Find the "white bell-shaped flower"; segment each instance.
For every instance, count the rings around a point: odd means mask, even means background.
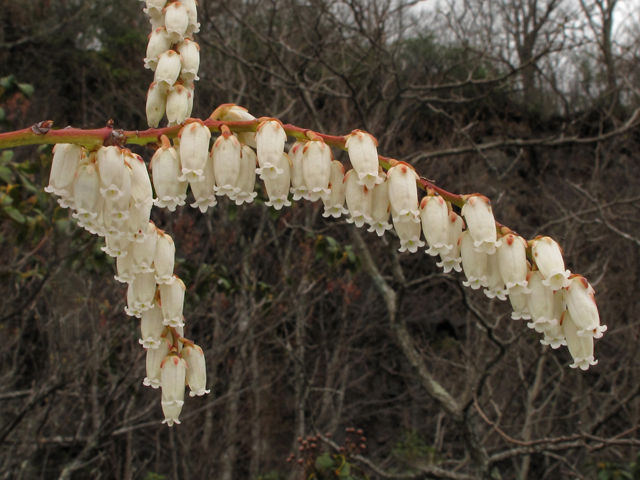
[[[129,211],[132,185],[132,170],[129,165],[125,163],[122,182],[120,190],[121,194],[116,198],[112,200],[108,198],[105,199],[106,211],[108,213],[109,219],[117,224],[121,224],[127,221],[130,215]],[[124,227],[117,229],[124,234]],[[107,222],[105,217],[105,226]]]
[[[383,181],[375,186],[371,192],[372,199],[371,202],[371,219],[370,226],[367,231],[370,232],[376,232],[378,236],[382,237],[386,231],[392,229],[393,225],[389,223],[389,219],[391,208],[389,198],[388,183],[385,176],[381,176]]]
[[[190,184],[193,195],[196,201],[190,205],[194,208],[199,208],[202,213],[205,213],[209,207],[214,207],[217,203],[215,192],[215,178],[212,155],[207,154],[207,158],[204,166],[203,175],[204,180],[200,182],[196,182]]]
[[[178,180],[193,183],[204,181],[204,172],[205,164],[209,155],[209,142],[211,137],[211,133],[201,120],[197,120],[184,126],[180,131],[178,135],[180,139],[179,149],[182,168],[182,175]]]
[[[156,303],[154,307],[142,313],[141,318],[141,339],[139,339],[139,343],[146,349],[158,349],[160,346],[163,340],[161,336],[165,328],[163,321],[162,311]]]
[[[157,28],[150,34],[146,52],[146,57],[144,60],[144,64],[145,68],[155,71],[158,64],[158,57],[163,53],[169,50],[172,44],[169,34],[167,32],[165,27]]]
[[[100,192],[105,199],[113,201],[126,193],[122,189],[124,179],[125,169],[124,156],[121,149],[115,146],[108,147],[100,147],[97,152],[96,156],[97,160],[96,164],[100,173],[101,185]]]
[[[462,260],[459,242],[458,243],[464,227],[464,223],[461,217],[451,210],[449,213],[449,244],[452,245],[452,249],[445,255],[440,254],[441,261],[436,264],[438,267],[443,268],[444,273],[448,273],[454,270],[458,272],[462,271],[461,264]]]
[[[275,119],[268,119],[261,122],[257,128],[255,139],[257,147],[257,159],[260,167],[255,170],[262,180],[268,178],[273,179],[282,174],[284,169],[283,162],[285,161],[283,156],[285,143],[287,136],[280,121]]]
[[[579,335],[580,326],[574,321],[570,311],[565,311],[561,322],[563,328],[567,346],[574,361],[570,366],[572,368],[579,368],[587,371],[589,367],[597,364],[598,362],[594,357],[594,338],[590,336]]]
[[[150,386],[155,389],[159,388],[161,385],[161,366],[164,359],[170,352],[171,344],[167,338],[162,338],[157,348],[148,348],[146,351],[146,376],[142,383],[146,386]]]
[[[161,230],[157,230],[157,241],[154,260],[155,272],[155,280],[158,285],[166,284],[170,284],[174,282],[176,278],[173,273],[175,264],[175,245],[170,235]]]
[[[156,289],[155,277],[153,273],[137,273],[133,281],[129,284],[127,294],[127,305],[124,310],[128,315],[140,318],[143,312],[152,308]]]
[[[200,28],[200,24],[197,20],[197,4],[196,0],[183,0],[182,4],[187,8],[189,21],[188,22],[188,26],[186,34],[189,36],[193,35],[194,33],[198,33]]]
[[[97,215],[94,217],[87,215],[78,217],[78,226],[84,228],[91,233],[101,237],[112,236],[119,239],[124,234],[118,229],[109,229],[108,225],[111,221],[109,214],[109,208],[107,207],[107,203],[102,196],[98,195],[96,209]]]
[[[531,242],[532,255],[537,267],[544,279],[544,284],[554,290],[558,290],[561,288],[567,288],[570,284],[569,276],[571,272],[565,269],[565,264],[560,246],[554,240],[549,237],[538,237]]]
[[[256,173],[255,173],[257,162],[256,154],[252,148],[247,145],[242,145],[242,149],[240,163],[240,169],[238,179],[238,185],[240,190],[235,196],[235,201],[236,205],[241,205],[244,203],[252,203],[257,196],[257,192],[255,192]]]
[[[345,201],[344,168],[343,164],[337,160],[333,160],[331,166],[329,188],[331,192],[327,199],[323,199],[324,207],[323,217],[328,218],[330,215],[334,218],[338,218],[342,215],[350,212],[344,208]],[[292,192],[296,189],[292,188]]]
[[[528,287],[531,291],[527,297],[528,302],[527,306],[532,321],[528,323],[529,328],[534,328],[537,332],[541,333],[550,325],[554,325],[558,323],[560,319],[554,317],[557,312],[554,308],[554,298],[553,291],[542,283],[543,278],[538,271],[529,272],[528,279]]]
[[[105,239],[105,246],[100,249],[113,258],[123,257],[129,254],[130,245],[130,241],[125,237],[119,237],[121,238],[106,236]]]
[[[71,216],[80,222],[97,218],[102,208],[102,200],[100,194],[100,176],[94,164],[88,163],[79,166],[75,177],[73,188],[73,195],[75,203],[76,212]]]
[[[53,156],[49,184],[44,190],[48,193],[52,193],[63,198],[68,198],[72,201],[72,188],[76,172],[85,157],[84,149],[80,145],[68,144],[56,144],[53,148]]]
[[[556,349],[563,345],[567,345],[566,338],[562,324],[562,320],[566,307],[565,303],[563,299],[562,291],[554,291],[554,318],[559,319],[557,323],[553,325],[546,323],[543,330],[544,338],[540,340],[541,344],[550,346],[554,349]]]
[[[165,92],[173,90],[174,85],[178,79],[182,68],[182,59],[179,53],[174,50],[167,50],[158,56],[158,60],[154,76],[154,82],[158,88],[164,88]]]
[[[184,85],[188,93],[187,108],[187,112],[185,118],[190,118],[192,114],[194,102],[194,100],[195,84],[191,83],[191,84],[188,83],[184,84]]]
[[[350,216],[347,220],[348,223],[353,223],[359,228],[372,221],[371,213],[372,205],[372,193],[366,186],[358,184],[357,172],[351,168],[346,174],[344,178],[345,195],[346,201]]]
[[[132,268],[133,264],[133,257],[130,252],[129,254],[117,257],[116,261],[117,275],[113,277],[118,282],[131,284],[134,280],[136,276]]]
[[[177,43],[182,42],[187,34],[187,32],[189,25],[189,13],[186,6],[179,2],[172,2],[164,9],[165,21],[165,25],[167,32],[169,35],[172,43]]]
[[[192,40],[185,38],[185,40],[177,45],[176,49],[182,58],[182,69],[180,74],[180,78],[189,83],[199,80],[198,73],[200,62],[200,48],[198,44]]]
[[[288,198],[291,184],[290,183],[290,177],[291,163],[287,154],[283,152],[281,154],[283,158],[280,163],[281,167],[280,169],[281,173],[274,177],[270,176],[264,178],[266,193],[269,199],[264,205],[271,206],[277,210],[281,210],[283,206],[291,206],[291,202]]]
[[[210,118],[213,120],[218,120],[230,122],[239,122],[254,121],[255,117],[252,115],[244,108],[234,104],[223,104],[215,109]],[[257,145],[254,132],[238,132],[236,135],[241,142],[255,149]]]
[[[188,183],[178,181],[181,174],[180,160],[177,151],[165,140],[162,146],[157,150],[152,159],[150,164],[152,171],[153,184],[156,192],[157,197],[154,201],[155,205],[161,208],[166,207],[171,211],[175,211],[176,206],[181,206],[185,204],[186,194]]]
[[[570,284],[564,291],[564,299],[568,309],[574,322],[577,327],[577,334],[581,336],[591,336],[595,338],[601,338],[607,329],[605,325],[600,326],[600,319],[598,310],[595,299],[595,292],[593,288],[584,277],[577,275],[572,275],[570,279]]]
[[[147,93],[146,106],[146,115],[148,126],[156,129],[165,114],[167,98],[167,88],[165,84],[159,86],[155,82],[151,84]]]
[[[514,320],[530,320],[531,316],[528,309],[528,295],[522,292],[514,292],[509,294],[509,299],[512,306],[513,311],[511,314],[511,318]]]
[[[331,192],[329,186],[331,174],[332,158],[332,154],[329,146],[319,137],[314,138],[303,147],[302,166],[305,183],[309,191],[309,196],[311,201],[316,201],[321,198],[327,200]]]
[[[400,222],[406,222],[411,221],[416,223],[420,223],[420,214],[418,202],[417,181],[419,177],[411,166],[403,162],[398,162],[395,166],[389,169],[387,175],[387,181],[389,184],[389,195],[393,218],[394,225]]]
[[[163,422],[172,427],[174,423],[181,424],[178,418],[184,403],[184,399],[186,375],[187,366],[185,361],[176,354],[172,354],[164,358],[161,366],[162,408],[166,418]]]
[[[154,223],[150,221],[147,227],[146,235],[143,242],[132,242],[131,247],[131,253],[133,257],[133,264],[132,268],[134,273],[150,273],[155,271],[154,266],[154,260],[156,252],[157,240],[157,229]]]
[[[190,390],[190,395],[191,397],[204,395],[210,393],[210,390],[206,389],[206,364],[204,354],[201,348],[197,345],[186,346],[181,354],[187,365],[186,380]]]
[[[501,242],[497,238],[497,233],[495,221],[489,199],[475,193],[467,198],[461,212],[464,217],[471,236],[474,241],[474,247],[479,251],[483,251],[489,254],[495,253],[495,249],[500,246]]]
[[[140,156],[125,149],[124,154],[126,163],[130,166],[132,175],[131,194],[131,200],[133,205],[137,208],[146,205],[153,205],[153,192],[151,182],[146,164]]]
[[[302,164],[303,153],[305,142],[297,141],[296,140],[289,150],[289,157],[291,161],[291,192],[293,195],[293,200],[297,201],[303,198],[310,201],[310,194],[305,182]]]
[[[358,176],[358,184],[367,186],[368,190],[373,190],[376,184],[380,184],[384,181],[384,177],[379,174],[379,167],[377,147],[377,140],[370,134],[361,130],[353,130],[351,134],[347,135],[345,145],[352,165]]]
[[[450,229],[449,209],[446,201],[441,196],[433,195],[429,195],[422,199],[420,206],[420,213],[424,235],[429,247],[425,252],[432,256],[442,255],[446,256],[453,247],[450,242],[449,227]]]
[[[509,233],[502,238],[496,254],[499,261],[500,271],[509,294],[519,292],[524,293],[528,293],[527,282],[528,266],[526,256],[526,252],[527,242],[521,237],[512,233]]]
[[[167,94],[166,113],[169,126],[174,126],[182,123],[189,117],[190,111],[190,104],[192,97],[191,91],[186,87],[177,83],[172,90]]]
[[[113,208],[112,203],[107,201],[100,197],[103,206],[101,214],[96,219],[96,226],[101,224],[101,236],[117,239],[126,238],[127,226],[126,222],[117,222],[113,219],[118,217],[113,215],[112,214]]]
[[[469,230],[465,230],[461,235],[458,241],[462,260],[462,265],[467,281],[463,281],[463,285],[476,290],[482,287],[488,287],[487,269],[488,257],[487,253],[483,251],[477,252],[474,247],[474,240],[471,236]]]
[[[129,218],[127,222],[127,231],[126,235],[130,242],[144,242],[146,237],[147,229],[153,204],[153,199],[151,203],[141,204],[139,208],[134,204],[134,200],[131,199],[129,211]]]
[[[158,30],[156,29],[160,28],[164,27],[165,23],[165,18],[164,11],[163,11],[159,13],[154,13],[150,15],[150,16],[151,31]]]
[[[504,301],[507,299],[507,289],[505,288],[505,284],[500,271],[499,260],[496,254],[488,255],[487,260],[487,271],[486,271],[488,287],[483,291],[488,298],[497,298]]]
[[[163,323],[168,326],[173,327],[184,327],[183,316],[183,312],[184,300],[186,288],[182,280],[177,277],[171,284],[166,283],[159,286],[160,296],[160,301],[164,318]]]
[[[401,252],[408,251],[415,254],[419,248],[425,246],[425,242],[420,239],[421,232],[422,232],[420,223],[416,223],[413,221],[402,221],[399,215],[394,215],[393,206],[392,209],[392,216],[399,219],[397,222],[394,218],[394,227],[401,243],[399,250]]]
[[[241,164],[242,147],[238,139],[225,127],[223,127],[221,134],[215,141],[211,151],[216,183],[216,195],[220,196],[227,195],[230,199],[234,199],[236,195],[240,192],[239,179]]]
[[[164,10],[167,0],[146,0],[146,7],[143,11],[148,15],[159,14]]]

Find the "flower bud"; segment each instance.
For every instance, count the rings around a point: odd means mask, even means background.
[[[342,163],[336,160],[333,160],[331,165],[330,174],[330,179],[328,187],[331,190],[328,198],[323,200],[325,208],[323,214],[324,218],[331,216],[338,219],[343,214],[348,214],[349,212],[344,208],[345,198],[344,173],[344,167]],[[294,190],[292,187],[292,193]]]
[[[572,319],[577,328],[577,335],[586,337],[591,336],[595,338],[601,338],[608,327],[600,325],[600,319],[595,299],[595,291],[584,277],[578,275],[574,275],[569,279],[570,283],[564,291],[564,299]]]
[[[154,77],[154,83],[159,87],[171,91],[179,76],[182,68],[182,59],[179,53],[173,50],[168,50],[159,55]]]
[[[514,320],[530,320],[531,316],[528,309],[528,295],[522,292],[514,292],[508,294],[513,311],[510,317]]]
[[[487,277],[488,288],[483,291],[488,298],[497,298],[500,300],[506,300],[507,291],[502,277],[500,271],[498,255],[494,254],[495,255],[488,255],[487,262],[487,269],[486,273]]]
[[[474,247],[474,240],[471,236],[469,230],[465,230],[461,235],[458,242],[460,249],[462,261],[462,265],[467,281],[463,281],[463,285],[476,290],[482,287],[488,287],[487,270],[488,256],[485,251],[476,251]]]
[[[425,246],[424,241],[420,240],[421,230],[420,224],[413,221],[402,221],[402,216],[397,215],[393,215],[393,206],[392,209],[392,214],[394,217],[394,227],[400,239],[401,243],[399,250],[401,252],[408,251],[415,254],[419,248]],[[418,222],[420,221],[418,216]]]
[[[160,301],[164,318],[163,323],[166,325],[171,327],[184,326],[183,317],[183,311],[184,299],[186,288],[182,280],[175,276],[175,280],[170,284],[165,283],[159,286],[160,296]]]
[[[132,269],[134,273],[150,273],[155,271],[154,266],[154,260],[156,252],[157,238],[157,230],[154,223],[150,221],[147,227],[146,235],[143,242],[133,242],[131,245],[131,253],[133,257],[133,262]]]
[[[191,190],[196,201],[190,205],[194,208],[199,208],[202,213],[205,213],[209,207],[214,207],[217,203],[215,192],[215,178],[213,162],[211,155],[207,154],[207,158],[204,166],[203,175],[204,180],[200,182],[191,183]]]
[[[290,191],[293,195],[293,200],[297,201],[303,198],[310,201],[310,194],[305,182],[302,164],[302,159],[305,142],[297,141],[291,146],[289,153],[289,157],[291,161],[291,182],[292,186]]]
[[[357,172],[352,169],[347,172],[344,178],[345,193],[346,201],[350,216],[347,220],[348,223],[354,223],[359,228],[372,221],[371,213],[372,203],[372,195],[366,186],[358,184]]]
[[[391,208],[389,200],[388,183],[385,177],[381,176],[383,181],[375,186],[371,192],[371,219],[370,226],[367,231],[370,232],[376,232],[379,237],[383,236],[385,231],[394,228],[389,222],[390,210]]]
[[[496,255],[499,261],[500,272],[509,294],[519,292],[524,293],[528,293],[527,282],[528,266],[526,256],[526,241],[521,237],[510,233],[501,238],[501,244],[498,246]]]
[[[269,178],[274,179],[283,172],[283,159],[284,147],[287,136],[282,125],[279,121],[275,120],[265,120],[259,124],[255,137],[257,148],[257,156],[259,167],[256,172],[262,179]]]
[[[170,37],[172,43],[178,43],[184,40],[189,24],[189,13],[185,5],[179,2],[172,2],[164,10],[166,30]]]
[[[171,211],[175,211],[176,206],[180,206],[185,204],[186,194],[188,183],[178,181],[181,174],[180,160],[178,154],[174,148],[164,145],[156,151],[151,161],[153,183],[157,197],[154,201],[155,205],[161,208],[166,207]]]
[[[130,254],[117,257],[116,264],[117,270],[117,274],[114,279],[122,283],[126,283],[131,284],[134,280],[136,276],[132,269],[133,261],[133,256]]]
[[[165,27],[161,27],[152,31],[152,32],[149,36],[149,41],[147,46],[145,62],[145,68],[155,71],[158,64],[158,57],[163,53],[169,50],[172,44],[169,34],[167,32]]]
[[[565,311],[561,320],[562,325],[566,339],[566,343],[570,353],[573,358],[574,363],[569,366],[572,368],[579,368],[583,370],[588,370],[589,366],[597,365],[598,361],[594,357],[594,337],[581,335],[579,334],[580,328],[574,321],[570,311]]]
[[[287,154],[283,152],[281,153],[282,157],[280,172],[276,177],[268,176],[263,179],[265,184],[266,193],[269,198],[265,205],[274,207],[276,210],[280,210],[284,206],[291,206],[288,196],[290,189],[290,176],[291,162]]]
[[[438,267],[443,268],[444,273],[449,273],[452,269],[458,272],[462,271],[461,263],[462,259],[460,250],[460,246],[458,241],[462,233],[464,225],[463,219],[451,210],[449,213],[449,244],[452,245],[452,249],[446,255],[440,254],[441,261],[436,264]]]
[[[131,194],[131,199],[136,208],[139,208],[144,205],[151,205],[153,202],[153,193],[150,179],[147,167],[144,161],[140,156],[125,149],[124,154],[126,163],[130,166],[132,175]]]
[[[544,279],[543,283],[548,286],[553,290],[557,290],[561,288],[567,288],[570,284],[569,276],[571,272],[565,269],[565,265],[560,247],[554,240],[549,237],[537,237],[531,244],[532,255],[537,267]]]
[[[403,162],[399,162],[397,165],[389,169],[387,175],[387,180],[389,183],[389,197],[392,210],[394,225],[399,222],[406,222],[411,221],[416,223],[420,223],[420,213],[418,203],[418,194],[416,181],[419,177],[411,166]]]
[[[216,182],[217,186],[215,190],[218,196],[226,195],[233,200],[240,191],[239,180],[242,150],[241,146],[237,138],[228,131],[224,131],[215,141],[211,151]]]
[[[53,157],[50,175],[49,184],[44,190],[48,193],[52,193],[61,197],[67,197],[72,201],[72,188],[76,172],[85,157],[84,150],[80,145],[68,144],[56,144],[53,148]]]
[[[186,34],[190,36],[194,34],[199,32],[200,28],[200,23],[197,22],[197,4],[196,0],[183,0],[182,3],[187,9],[188,13],[188,26]]]
[[[72,216],[80,221],[89,220],[96,219],[102,206],[100,191],[100,176],[94,164],[89,163],[80,165],[76,173],[73,188],[73,195],[75,202],[76,212]]]
[[[201,396],[210,393],[210,390],[206,389],[206,364],[204,354],[201,348],[196,345],[185,347],[182,353],[182,356],[187,363],[186,380],[190,390],[190,396]]]
[[[165,417],[163,422],[171,426],[175,423],[180,424],[178,418],[184,403],[184,398],[186,374],[186,365],[185,361],[175,354],[169,354],[162,362],[161,366],[162,406]]]
[[[556,312],[554,308],[554,298],[553,291],[542,283],[543,278],[538,271],[529,272],[528,279],[528,287],[531,291],[528,295],[527,299],[528,303],[527,305],[532,321],[528,323],[528,328],[534,328],[537,332],[541,333],[550,325],[556,325],[560,319],[555,317]]]
[[[476,194],[470,196],[466,201],[461,212],[464,217],[468,227],[470,234],[474,241],[474,248],[479,251],[483,251],[489,254],[495,253],[495,249],[500,246],[501,242],[497,238],[497,233],[495,221],[489,199],[480,195]]]
[[[165,113],[167,97],[167,91],[166,86],[156,84],[155,82],[151,84],[147,93],[146,108],[146,116],[149,127],[157,128]]]
[[[427,196],[421,200],[420,211],[423,231],[429,247],[426,253],[432,256],[447,255],[454,246],[450,243],[449,226],[449,209],[446,201],[441,196]]]
[[[198,44],[192,40],[186,38],[184,41],[178,44],[176,48],[182,59],[182,67],[180,75],[180,78],[189,83],[199,80],[198,73],[200,62],[200,48]]]
[[[239,121],[251,121],[255,120],[255,117],[249,113],[245,108],[232,104],[223,104],[218,107],[211,116],[212,119],[232,122]],[[244,143],[253,148],[257,148],[257,144],[255,140],[255,132],[241,132],[236,134],[240,142]]]
[[[125,171],[124,157],[121,148],[114,146],[100,147],[97,152],[96,156],[97,160],[96,164],[100,174],[101,185],[100,192],[104,198],[112,201],[117,199],[126,193],[122,189]]]
[[[166,338],[162,338],[157,348],[150,348],[146,350],[146,376],[143,382],[144,386],[150,386],[155,389],[159,388],[161,385],[161,365],[163,360],[170,353],[171,343]]]
[[[175,85],[173,89],[167,94],[166,113],[169,126],[181,124],[187,119],[190,112],[190,101],[192,95],[189,89],[182,85]]]
[[[178,180],[192,183],[204,181],[204,169],[209,153],[209,143],[211,136],[209,129],[200,121],[195,121],[184,126],[180,131],[178,135],[180,139],[179,151],[182,167],[181,171],[182,175]]]
[[[332,159],[330,147],[329,148],[319,136],[311,141],[307,142],[303,149],[302,166],[305,183],[309,191],[310,201],[316,201],[321,198],[328,199],[331,191],[328,186],[330,182]]]
[[[240,190],[235,197],[235,201],[236,205],[241,205],[244,203],[252,203],[257,196],[255,190],[257,157],[253,149],[247,145],[242,145],[238,183]]]
[[[128,315],[140,318],[143,311],[153,308],[153,304],[156,288],[155,277],[153,273],[138,273],[129,285],[127,293],[127,307],[125,307],[125,311]]]
[[[160,230],[157,230],[157,242],[155,252],[154,263],[156,276],[155,277],[156,283],[159,285],[173,283],[176,277],[173,274],[175,262],[175,245],[170,235]]]
[[[163,340],[161,336],[165,328],[163,320],[162,312],[158,305],[154,303],[154,307],[142,313],[141,318],[141,339],[139,339],[139,343],[146,349],[158,349],[160,346]]]
[[[377,147],[377,140],[370,134],[361,130],[353,130],[351,134],[347,135],[345,145],[351,162],[354,169],[357,173],[358,178],[357,183],[365,186],[372,191],[376,184],[380,184],[384,181],[384,177],[379,174],[379,167]]]

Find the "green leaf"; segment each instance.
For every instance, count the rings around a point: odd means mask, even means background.
[[[19,90],[28,98],[29,98],[33,95],[34,91],[34,87],[30,84],[23,83],[19,83],[18,86]]]
[[[316,459],[315,464],[316,468],[323,470],[326,469],[331,469],[335,467],[335,462],[330,455],[325,453],[325,454],[321,455]]]
[[[351,472],[350,464],[349,463],[345,461],[341,467],[337,470],[336,471],[337,475],[341,477],[345,477],[350,476]]]
[[[11,206],[6,206],[4,209],[5,213],[11,217],[12,219],[21,224],[25,223],[26,219],[25,218],[20,211],[15,208]]]
[[[5,183],[10,184],[12,183],[12,172],[9,168],[1,166],[0,167],[0,179],[2,179]]]
[[[11,150],[4,150],[0,155],[0,165],[2,165],[12,160],[14,156],[14,152]]]
[[[0,79],[0,85],[2,88],[9,89],[14,85],[15,81],[15,76],[13,75],[9,75],[9,76],[1,78]]]

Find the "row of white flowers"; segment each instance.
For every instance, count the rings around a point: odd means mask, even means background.
[[[511,299],[513,320],[526,319],[529,327],[543,334],[542,343],[556,349],[565,344],[574,359],[572,367],[585,369],[594,364],[593,340],[602,336],[607,326],[601,326],[593,289],[585,278],[567,271],[559,244],[547,236],[528,241],[506,228],[497,226],[488,198],[475,194],[466,196],[459,216],[448,201],[431,190],[420,201],[417,172],[407,163],[392,161],[387,173],[380,167],[376,141],[370,134],[355,129],[344,141],[353,169],[346,172],[322,137],[309,131],[306,139],[295,141],[285,153],[287,135],[281,121],[269,118],[260,120],[256,133],[233,134],[225,124],[212,143],[211,133],[201,120],[188,119],[173,143],[164,135],[150,163],[151,177],[142,158],[126,149],[109,145],[90,152],[78,145],[56,144],[49,184],[45,190],[59,196],[60,206],[74,208],[78,225],[105,238],[104,252],[116,258],[117,280],[128,284],[126,314],[141,318],[142,344],[147,350],[147,374],[144,385],[163,388],[163,407],[168,424],[178,422],[186,380],[193,396],[207,393],[203,351],[183,337],[185,284],[174,274],[175,246],[172,238],[149,221],[153,205],[173,211],[185,203],[189,186],[194,196],[191,206],[204,212],[216,205],[218,196],[225,196],[238,205],[254,202],[257,175],[264,181],[265,204],[279,210],[297,200],[323,201],[325,218],[347,216],[347,221],[382,236],[391,229],[400,240],[400,252],[416,252],[427,245],[425,253],[439,258],[438,266],[445,272],[464,271],[467,288],[483,289],[488,298]],[[254,120],[253,116],[240,107],[223,104],[211,117],[232,121]]]
[[[198,73],[200,62],[200,47],[193,39],[193,34],[198,32],[200,25],[197,21],[197,0],[187,0],[168,2],[161,0],[146,0],[147,7],[143,10],[150,16],[152,28],[144,61],[146,67],[154,72],[154,80],[147,93],[146,113],[148,124],[156,128],[166,113],[169,126],[180,124],[191,115],[195,87],[193,81],[199,80]]]
[[[139,156],[118,147],[102,147],[90,154],[81,146],[60,143],[54,147],[54,155],[49,184],[44,190],[60,196],[59,203],[76,211],[71,215],[78,220],[78,225],[106,239],[102,250],[110,256],[116,258],[117,274],[114,279],[128,284],[126,313],[141,319],[141,344],[147,351],[145,385],[155,388],[162,387],[162,406],[167,424],[179,423],[179,417],[184,401],[185,382],[189,387],[191,396],[208,394],[206,387],[206,366],[202,349],[184,337],[184,320],[183,311],[186,286],[174,273],[175,246],[171,237],[153,224],[149,219],[153,202],[153,192],[146,164]]]

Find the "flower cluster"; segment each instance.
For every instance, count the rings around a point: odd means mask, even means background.
[[[144,61],[145,67],[155,72],[154,77],[147,94],[146,113],[149,126],[156,128],[166,113],[169,126],[180,124],[190,116],[193,107],[194,81],[199,80],[198,73],[200,62],[200,47],[193,39],[193,34],[198,32],[200,25],[197,21],[197,5],[196,0],[171,1],[161,0],[146,0],[145,12],[149,15],[152,27]]]
[[[142,159],[128,150],[113,146],[100,148],[92,153],[80,146],[68,144],[59,144],[54,147],[54,155],[49,184],[45,190],[58,196],[60,205],[74,209],[73,218],[77,219],[78,225],[106,239],[102,250],[110,256],[116,258],[117,272],[115,279],[128,284],[126,313],[141,319],[141,344],[147,351],[147,375],[143,383],[154,388],[162,387],[162,406],[167,424],[180,423],[178,419],[184,400],[185,381],[189,386],[191,396],[208,394],[206,387],[206,367],[202,349],[183,336],[184,326],[183,308],[186,285],[174,274],[175,246],[171,237],[153,224],[149,219],[153,202],[152,186],[146,165]]]

